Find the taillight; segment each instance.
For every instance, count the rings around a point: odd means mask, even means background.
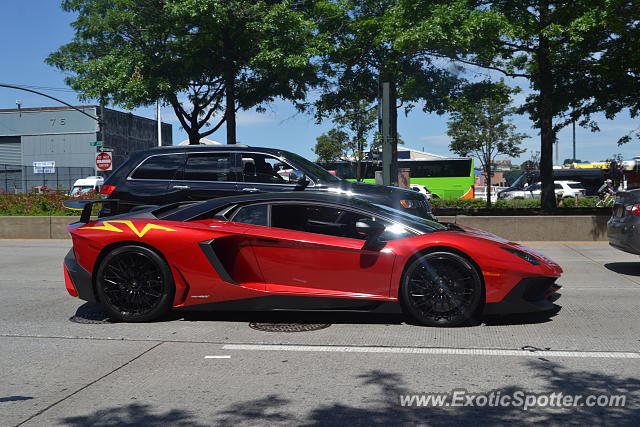
[[[626,205],[625,207],[625,211],[627,215],[631,215],[640,216],[640,204],[634,204],[630,205]]]
[[[111,185],[103,185],[100,190],[100,194],[109,195],[110,195],[115,191],[116,187],[117,186]]]

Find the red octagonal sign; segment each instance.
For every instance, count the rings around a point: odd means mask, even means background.
[[[98,169],[104,171],[111,170],[112,168],[112,157],[110,153],[108,152],[101,152],[96,155],[96,165]]]

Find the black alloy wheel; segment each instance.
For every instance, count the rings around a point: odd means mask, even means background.
[[[433,252],[419,256],[408,267],[403,278],[400,291],[400,297],[404,310],[415,321],[420,324],[430,326],[458,326],[473,319],[478,313],[483,295],[483,288],[481,279],[477,271],[466,258],[451,252]]]
[[[172,276],[168,266],[162,257],[152,250],[145,247],[134,245],[127,245],[115,249],[106,255],[100,264],[96,276],[96,289],[99,301],[103,304],[113,320],[125,322],[143,322],[155,319],[165,314],[172,307],[175,290]]]

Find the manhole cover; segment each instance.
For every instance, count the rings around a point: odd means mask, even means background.
[[[97,305],[93,305],[89,306],[84,305],[79,308],[74,316],[70,317],[70,321],[77,323],[84,324],[107,324],[112,323],[109,319],[108,315],[101,306]]]
[[[262,331],[271,332],[283,332],[287,333],[294,332],[302,332],[313,331],[323,329],[332,325],[330,324],[311,324],[289,323],[259,323],[253,322],[249,323],[249,327],[253,329]]]

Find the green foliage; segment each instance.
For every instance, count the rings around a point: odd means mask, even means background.
[[[484,208],[486,204],[485,200],[481,199],[454,199],[450,200],[440,199],[433,199],[429,202],[434,208],[443,207],[472,208]],[[500,209],[541,208],[540,199],[513,199],[511,200],[498,200],[492,204],[491,208]],[[577,207],[595,207],[599,199],[592,197],[581,197]],[[575,207],[575,199],[568,198],[563,200],[558,207],[569,209]],[[611,210],[611,207],[604,207],[603,210]]]
[[[448,134],[452,139],[449,147],[451,151],[463,157],[471,156],[479,159],[483,170],[487,178],[487,186],[491,185],[492,166],[496,157],[502,155],[517,157],[526,150],[519,148],[526,135],[516,132],[516,127],[509,118],[516,112],[510,107],[509,88],[503,83],[493,85],[494,89],[490,92],[474,96],[460,97],[452,102],[453,109],[448,124]],[[491,201],[488,197],[486,201],[487,206],[491,206]]]
[[[80,215],[77,211],[68,210],[62,207],[62,202],[74,198],[59,192],[52,192],[43,194],[28,193],[12,194],[0,194],[0,216],[69,216]],[[96,193],[86,195],[81,198],[96,198]]]
[[[613,29],[607,24],[615,20],[613,12],[617,6],[626,5],[637,13],[637,7],[621,0],[605,0],[606,5],[594,0],[576,0],[572,1],[550,0],[533,2],[464,0],[436,2],[429,0],[400,0],[398,8],[406,22],[412,22],[401,35],[398,42],[409,49],[433,49],[434,45],[439,47],[439,55],[452,59],[461,64],[468,64],[493,70],[510,77],[526,78],[534,92],[523,107],[540,131],[541,148],[540,167],[542,182],[542,198],[544,207],[549,210],[555,206],[552,169],[553,144],[558,130],[587,112],[581,112],[582,103],[589,103],[594,96],[593,88],[588,82],[591,70],[602,54],[601,47],[605,40],[616,39],[616,31],[628,31],[623,26]],[[637,49],[624,48],[624,55],[637,55]],[[637,19],[629,21],[637,28]],[[569,115],[569,120],[561,120]],[[599,92],[606,90],[604,85]]]
[[[334,161],[344,157],[349,138],[349,135],[343,131],[335,128],[328,131],[328,132],[316,138],[316,146],[312,149],[317,156],[317,163],[325,163]]]
[[[391,134],[396,137],[397,106],[396,100],[403,105],[406,113],[420,103],[424,111],[445,112],[446,98],[458,84],[455,71],[434,63],[432,58],[424,52],[399,46],[397,42],[402,22],[396,12],[397,0],[374,1],[370,0],[346,0],[340,1],[324,0],[316,3],[314,11],[320,34],[325,37],[330,46],[321,56],[321,72],[324,82],[322,94],[314,104],[317,121],[350,110],[357,101],[373,106],[377,104],[380,93],[380,82],[387,81],[391,83]]]
[[[47,58],[47,63],[72,74],[65,81],[86,99],[95,99],[130,108],[151,104],[159,99],[171,105],[193,144],[213,132],[227,121],[227,131],[232,137],[228,142],[235,143],[235,116],[237,109],[261,109],[277,97],[298,101],[305,99],[307,87],[314,82],[316,72],[309,59],[317,55],[321,39],[313,37],[314,27],[294,1],[279,2],[236,0],[222,2],[218,0],[64,0],[63,8],[78,15],[72,26],[75,31],[74,39]]]

